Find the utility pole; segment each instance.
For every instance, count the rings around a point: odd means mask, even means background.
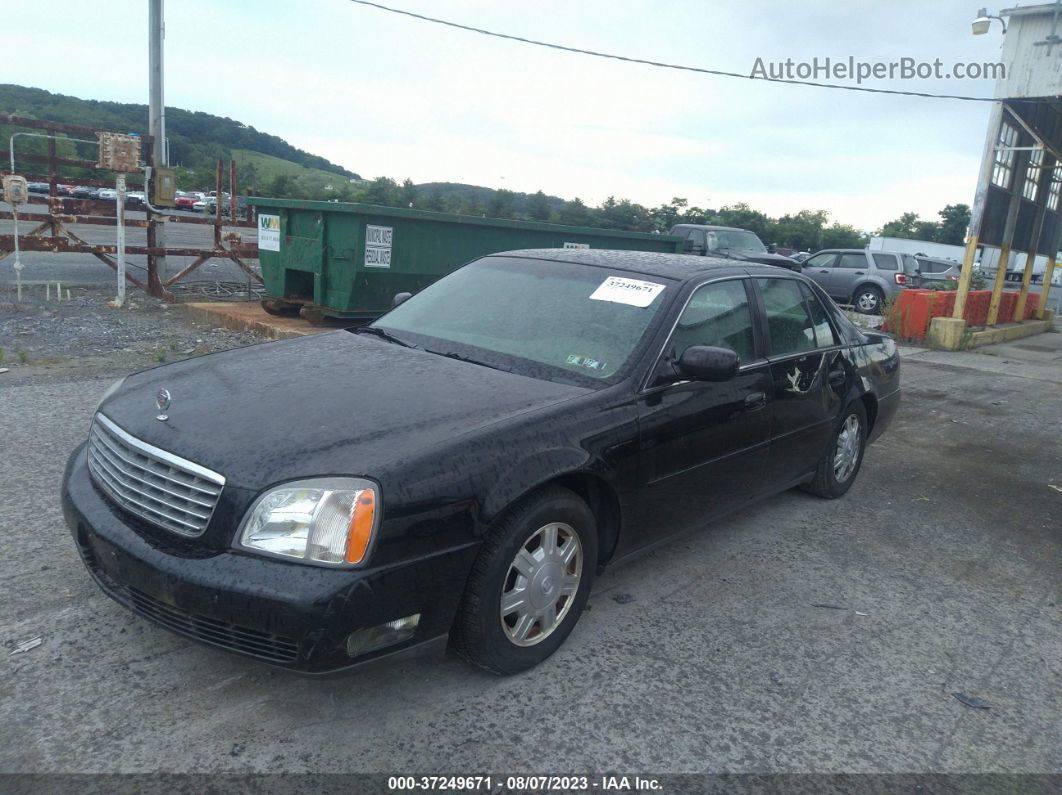
[[[156,167],[168,165],[168,155],[166,143],[164,92],[164,73],[163,69],[164,53],[164,0],[149,0],[149,134],[152,138],[153,162]],[[160,220],[154,227],[155,232],[153,241],[149,241],[149,246],[165,247],[166,238],[164,221]],[[156,256],[156,266],[159,277],[164,280],[167,275],[166,256]],[[145,191],[150,191],[152,186],[145,186]]]

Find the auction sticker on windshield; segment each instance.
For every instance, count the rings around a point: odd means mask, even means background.
[[[590,299],[625,304],[641,308],[648,307],[659,293],[664,289],[665,285],[651,282],[619,277],[609,277],[590,295]]]

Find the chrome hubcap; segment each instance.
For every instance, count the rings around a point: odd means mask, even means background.
[[[837,439],[834,461],[833,463],[836,481],[840,484],[844,482],[852,475],[859,457],[860,447],[860,429],[858,416],[853,414],[848,416],[843,425]]]
[[[860,309],[866,312],[870,312],[876,309],[878,305],[878,298],[876,294],[871,292],[864,292],[859,298],[857,303]]]
[[[518,551],[507,572],[500,601],[500,616],[502,627],[510,641],[519,646],[533,646],[548,637],[563,621],[571,607],[580,584],[582,565],[581,543],[572,526],[562,523],[550,523],[532,533]]]

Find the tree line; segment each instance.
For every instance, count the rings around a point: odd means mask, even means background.
[[[336,181],[324,185],[318,175],[279,175],[259,186],[247,189],[264,196],[354,202],[505,219],[540,221],[567,225],[666,234],[675,224],[684,223],[739,227],[755,232],[765,243],[801,251],[815,251],[828,248],[864,248],[869,241],[870,234],[851,225],[831,221],[828,210],[806,210],[774,218],[743,203],[711,208],[691,205],[686,198],[676,197],[654,208],[611,196],[597,206],[590,206],[578,198],[567,200],[541,192],[527,193],[455,183],[432,183],[416,185],[409,178],[400,183],[386,176],[359,182]],[[916,213],[904,213],[901,218],[887,223],[874,234],[962,245],[970,216],[969,206],[957,203],[939,211],[940,222],[920,220]]]
[[[408,178],[401,183],[387,177],[356,183],[342,182],[321,186],[302,176],[278,175],[257,188],[259,195],[274,197],[335,200],[506,219],[540,221],[567,225],[652,233],[667,233],[674,224],[685,223],[740,227],[755,232],[765,243],[808,251],[836,247],[865,247],[869,235],[852,226],[831,221],[828,211],[804,211],[775,218],[741,203],[714,208],[691,205],[686,198],[675,197],[668,203],[651,208],[624,198],[609,197],[598,206],[590,206],[577,197],[570,200],[548,195],[540,190],[532,194],[451,183],[416,185]]]

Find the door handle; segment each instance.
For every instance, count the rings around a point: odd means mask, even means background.
[[[821,274],[828,274],[829,272],[829,270],[827,269],[823,269],[818,272]]]
[[[863,271],[857,271],[856,270],[855,275],[863,275],[866,273]]]
[[[748,394],[744,400],[744,406],[746,411],[753,411],[761,409],[765,407],[767,402],[766,395],[763,391]]]
[[[829,372],[828,377],[830,385],[836,387],[843,386],[846,380],[846,372],[842,369],[834,369]]]

